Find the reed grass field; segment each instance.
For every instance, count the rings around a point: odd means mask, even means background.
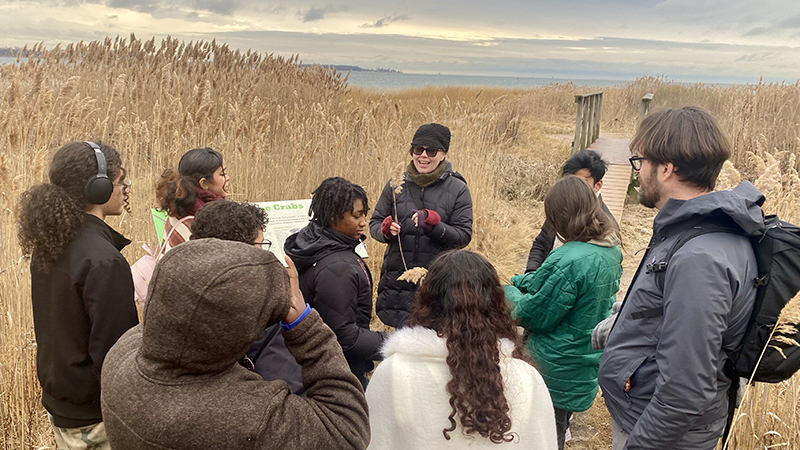
[[[398,164],[408,162],[408,143],[419,124],[437,121],[450,127],[453,137],[448,157],[468,181],[473,198],[475,219],[471,248],[484,254],[494,263],[504,280],[523,270],[528,249],[544,218],[542,200],[570,152],[563,136],[574,134],[574,95],[593,91],[573,84],[556,84],[525,90],[467,87],[433,87],[392,91],[374,91],[348,86],[345,75],[274,55],[236,51],[216,42],[142,41],[132,36],[44,49],[40,43],[27,50],[19,65],[0,65],[0,385],[0,449],[44,449],[55,448],[41,399],[35,368],[36,345],[31,315],[29,259],[24,258],[17,242],[17,201],[22,192],[37,182],[46,181],[49,161],[55,149],[70,140],[104,140],[119,149],[133,186],[130,198],[132,212],[108,222],[135,242],[123,252],[131,263],[143,254],[141,243],[155,244],[156,235],[148,210],[156,205],[154,184],[164,169],[176,167],[179,156],[191,148],[209,146],[223,153],[233,187],[229,198],[238,201],[265,201],[307,198],[323,178],[339,175],[364,186],[373,203]],[[723,86],[687,85],[648,76],[604,90],[601,132],[630,138],[636,129],[639,101],[645,93],[654,93],[654,107],[702,106],[717,118],[733,144],[735,154],[721,176],[718,188],[729,188],[740,180],[751,180],[769,197],[765,210],[800,224],[800,83]],[[730,449],[800,448],[800,380],[796,378],[776,385],[755,385],[747,391]],[[655,211],[629,204],[621,220],[625,251],[623,289],[639,264],[635,251],[647,244]],[[610,449],[611,434],[608,414],[599,396],[593,408],[575,418],[570,449]],[[373,274],[378,274],[384,246],[368,240],[369,264]],[[800,299],[787,309],[800,314]]]

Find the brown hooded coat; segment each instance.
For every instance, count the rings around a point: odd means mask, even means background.
[[[142,324],[128,331],[108,353],[103,368],[101,402],[105,424],[113,450],[184,449],[364,449],[370,437],[366,402],[359,382],[352,374],[333,333],[314,310],[294,328],[283,333],[287,347],[301,365],[303,382],[307,390],[307,399],[293,395],[284,381],[267,381],[237,363],[262,330],[285,317],[290,306],[288,278],[285,269],[273,254],[242,243],[209,239],[181,243],[159,262],[153,277]]]

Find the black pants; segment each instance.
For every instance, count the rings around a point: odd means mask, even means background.
[[[565,441],[565,436],[566,432],[569,427],[570,420],[573,413],[572,411],[568,411],[557,408],[554,408],[556,425],[557,436],[558,450],[563,450]]]

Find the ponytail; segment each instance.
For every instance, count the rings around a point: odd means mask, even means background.
[[[167,212],[174,217],[181,218],[191,215],[191,210],[194,206],[196,195],[196,189],[199,185],[197,181],[192,176],[182,176],[178,173],[170,169],[166,169],[162,174],[156,186],[156,195],[161,209]]]

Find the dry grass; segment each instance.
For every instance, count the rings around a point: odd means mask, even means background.
[[[232,180],[232,200],[264,201],[307,197],[325,176],[342,176],[364,186],[373,202],[397,165],[407,161],[408,141],[419,124],[435,121],[450,126],[453,136],[449,157],[468,182],[473,196],[475,217],[472,247],[493,261],[504,280],[522,271],[532,237],[543,221],[541,200],[568,154],[568,143],[555,136],[573,134],[574,94],[588,90],[571,84],[524,90],[453,87],[381,92],[349,87],[340,74],[303,66],[298,59],[235,51],[209,41],[186,44],[173,40],[141,42],[133,37],[77,44],[50,50],[35,46],[35,56],[18,66],[0,66],[0,240],[3,246],[0,265],[0,449],[52,449],[52,440],[42,407],[35,372],[35,345],[30,307],[28,262],[22,259],[16,239],[15,205],[19,194],[34,183],[45,180],[51,153],[67,140],[104,138],[120,150],[133,183],[132,214],[111,220],[112,225],[135,241],[124,254],[132,262],[142,254],[139,243],[156,239],[147,209],[155,205],[154,184],[163,169],[175,166],[180,155],[190,148],[209,145],[223,152]],[[770,173],[776,160],[783,167],[799,167],[794,155],[800,142],[800,90],[797,85],[767,85],[728,87],[682,86],[651,78],[605,90],[603,130],[623,134],[634,130],[639,98],[646,92],[655,92],[656,106],[700,105],[714,112],[734,142],[737,176],[753,180]],[[622,221],[626,256],[624,286],[638,263],[635,252],[649,237],[652,212],[632,204]],[[770,188],[770,207],[797,223],[797,172],[783,170],[779,181],[759,181]],[[608,448],[607,414],[599,401],[592,410],[578,419],[586,424],[572,448]],[[785,386],[760,387],[767,399],[778,403],[797,387],[794,381]],[[370,269],[378,274],[383,247],[369,240]],[[787,411],[769,405],[752,412],[760,417],[770,412],[788,421]],[[776,421],[759,424],[762,436],[771,430],[789,436]],[[790,445],[800,445],[800,438],[792,434]]]

